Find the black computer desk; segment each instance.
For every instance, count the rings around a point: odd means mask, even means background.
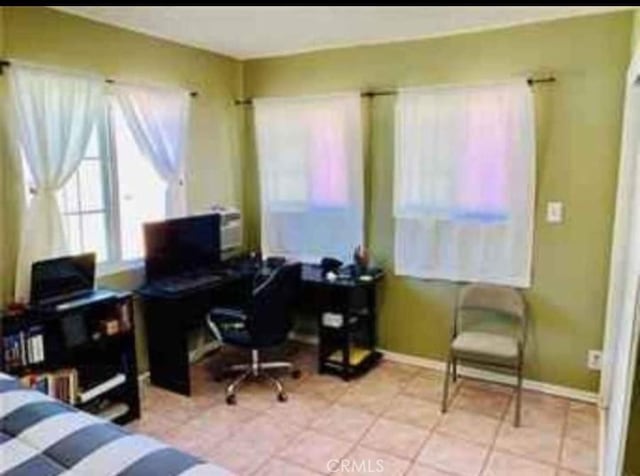
[[[216,305],[223,305],[235,299],[241,299],[240,293],[250,286],[249,276],[242,273],[229,274],[214,283],[204,286],[170,293],[153,282],[147,283],[137,291],[142,300],[148,351],[151,384],[185,395],[191,395],[191,386],[189,372],[189,333],[194,329],[202,327],[206,314]]]
[[[205,315],[215,306],[221,306],[245,301],[252,289],[253,281],[257,268],[246,261],[235,260],[216,283],[192,290],[170,293],[160,290],[152,283],[148,283],[137,292],[142,297],[149,356],[150,375],[152,384],[187,396],[191,394],[188,339],[189,331],[203,325]],[[371,280],[366,281],[358,278],[344,276],[334,281],[327,281],[318,265],[304,264],[302,272],[302,290],[297,306],[304,312],[313,314],[317,318],[320,341],[318,356],[318,372],[338,373],[345,380],[366,371],[379,360],[380,354],[375,351],[376,339],[376,288],[383,275],[380,271],[370,272]],[[353,315],[357,322],[351,322],[339,330],[323,326],[322,314],[327,311]],[[371,351],[364,359],[352,365],[350,347],[355,341]],[[340,361],[336,362],[336,351],[341,352]]]

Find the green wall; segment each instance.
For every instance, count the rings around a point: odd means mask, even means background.
[[[631,38],[631,49],[633,54],[640,46],[640,8],[633,11],[632,29]]]
[[[8,277],[10,273],[10,253],[8,253],[5,246],[0,246],[0,306],[8,300],[8,295],[10,291],[10,285]],[[7,187],[7,174],[6,167],[2,166],[0,169],[0,200],[2,200],[2,205],[0,205],[0,237],[6,236],[8,232],[7,228],[8,222],[6,215],[7,207],[3,205],[7,198],[3,192]],[[5,136],[5,119],[4,115],[0,114],[0,163],[4,165],[4,159],[7,155],[6,147],[7,143]],[[0,56],[4,57],[5,52],[4,37],[4,7],[0,6]],[[6,104],[5,93],[6,95],[5,81],[0,80],[0,104]]]
[[[188,204],[191,211],[199,211],[214,203],[241,206],[243,133],[238,109],[233,104],[233,98],[242,95],[242,63],[227,57],[161,40],[42,7],[3,7],[0,25],[2,57],[100,73],[111,78],[179,87],[200,92],[192,102],[189,147],[187,158],[187,182]],[[2,211],[5,216],[4,225],[11,232],[0,235],[1,249],[10,248],[5,258],[8,263],[2,271],[4,277],[13,276],[15,254],[16,234],[14,225],[19,212],[11,198],[11,193],[6,186],[1,189]],[[103,279],[103,284],[132,290],[142,282],[141,271],[123,272]],[[147,368],[142,316],[138,311],[138,352],[141,371]],[[7,155],[1,157],[0,170],[5,170],[9,162]]]
[[[281,96],[447,83],[466,83],[524,75],[552,73],[559,80],[555,83],[535,86],[537,125],[537,199],[532,288],[526,292],[530,308],[531,326],[525,376],[532,379],[596,392],[599,374],[586,370],[587,349],[600,349],[602,340],[621,123],[624,78],[629,59],[632,13],[625,12],[535,24],[486,32],[374,46],[357,47],[251,61],[245,63],[245,97]],[[381,298],[380,345],[387,350],[434,359],[444,358],[456,286],[448,283],[392,276],[393,242],[392,195],[393,150],[393,97],[380,97],[368,100],[371,138],[367,164],[368,197],[367,224],[368,244],[374,255],[389,271]],[[253,244],[258,243],[258,200],[254,154],[249,154],[247,172],[253,172],[245,192],[246,212],[254,227]],[[551,225],[544,222],[545,204],[552,199],[565,202],[566,217],[562,225]],[[253,150],[251,127],[247,127],[249,151]],[[251,111],[247,111],[246,124],[251,125]]]
[[[231,106],[234,97],[289,95],[445,83],[467,83],[534,73],[554,73],[559,82],[536,87],[538,140],[537,195],[533,288],[527,292],[532,320],[526,372],[528,378],[596,391],[598,375],[586,370],[586,349],[601,347],[618,154],[624,75],[629,59],[632,13],[600,15],[442,38],[335,50],[244,62],[39,7],[1,7],[0,12],[0,51],[3,57],[98,72],[117,79],[172,85],[200,91],[194,102],[187,179],[189,205],[194,212],[214,202],[242,205],[246,213],[248,242],[259,244],[259,211],[251,110]],[[389,350],[430,358],[444,357],[455,285],[392,276],[393,221],[391,212],[393,149],[393,97],[381,97],[364,101],[370,139],[366,161],[366,237],[375,257],[389,269],[381,300],[380,345]],[[6,260],[0,259],[0,272],[12,275],[17,211],[10,199],[10,180],[6,179],[7,154],[0,149],[0,159],[2,242]],[[561,225],[548,225],[543,221],[546,201],[564,200],[567,220]],[[133,289],[142,280],[139,271],[104,278],[105,284]],[[144,340],[140,331],[139,351],[142,370],[146,369]],[[0,79],[0,96],[5,82]]]

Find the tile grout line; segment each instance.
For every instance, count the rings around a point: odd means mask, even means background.
[[[406,476],[410,472],[414,465],[419,463],[418,459],[420,455],[424,449],[435,433],[444,416],[440,407],[438,419],[431,429],[428,432],[428,434],[424,441],[421,445],[416,454],[411,460],[411,464],[407,470],[403,475]],[[461,382],[456,384],[451,396],[451,404],[454,401],[458,393],[462,383]],[[444,471],[430,464],[426,463],[423,465],[437,470],[450,474],[448,471]],[[433,402],[438,403],[441,405],[442,401],[442,395],[439,402]],[[427,399],[427,401],[432,402],[432,401]]]
[[[557,459],[555,464],[548,461],[532,457],[531,456],[515,452],[510,449],[499,447],[495,447],[494,449],[512,456],[529,461],[535,463],[551,467],[557,472],[559,470],[565,468],[561,468]],[[568,411],[566,411],[563,419],[563,423],[561,428],[559,437],[561,442],[560,443],[560,456],[564,439],[564,428],[566,424],[568,416]],[[537,427],[534,427],[533,430],[542,432],[542,431],[546,432],[549,430]],[[558,460],[560,457],[558,455]]]
[[[498,439],[502,426],[506,421],[506,416],[508,415],[508,411],[511,404],[511,401],[506,405],[506,410],[503,411],[502,418],[498,421],[501,421],[496,430],[493,438],[488,448],[487,454],[486,454],[484,459],[483,464],[477,476],[482,476],[485,472],[487,468],[492,455],[496,449],[496,443]],[[511,399],[514,397],[511,395]]]
[[[367,435],[375,425],[382,417],[382,416],[394,402],[392,401],[404,392],[402,392],[408,381],[401,385],[399,390],[382,410],[374,415],[374,417],[372,421],[353,446],[350,451],[362,445],[363,441]],[[367,446],[361,446],[365,449],[369,449]],[[389,456],[394,456],[393,454]],[[381,453],[388,454],[383,452]]]
[[[363,441],[371,430],[379,420],[384,418],[384,414],[391,406],[395,398],[402,396],[411,397],[411,395],[404,393],[405,388],[406,388],[411,380],[417,376],[419,372],[415,372],[406,382],[400,382],[399,389],[393,397],[388,403],[380,412],[373,414],[374,418],[360,437],[354,444],[351,450],[358,447],[373,451],[377,451],[395,458],[409,462],[409,466],[403,474],[406,475],[411,469],[415,463],[422,449],[431,435],[430,434],[433,430],[433,428],[428,431],[428,435],[422,443],[416,454],[411,458],[402,458],[389,453],[368,447],[362,444]],[[407,425],[413,427],[418,425]]]
[[[562,427],[560,444],[557,459],[557,463],[556,467],[558,473],[562,468],[562,456],[564,449],[565,441],[567,433],[567,429],[569,424],[569,417],[571,406],[570,400],[567,404],[567,406]]]
[[[301,427],[303,431],[291,440],[292,441],[300,437],[301,434],[307,431],[311,431],[315,433],[319,434],[323,436],[330,437],[322,433],[313,429],[312,426],[313,422],[314,422],[321,418],[321,416],[317,416],[319,417],[313,419],[305,425],[306,426]],[[277,455],[282,459],[287,462],[295,465],[304,469],[312,471],[313,473],[324,474],[328,474],[324,472],[318,473],[315,468],[311,468],[309,467],[291,460],[284,455]],[[347,393],[349,389],[347,389],[338,397],[330,401],[325,400],[328,404],[327,410],[337,403],[337,402],[343,395]],[[355,446],[350,442],[340,439],[341,442],[349,443],[349,446],[346,452],[344,452],[340,458],[340,460],[350,453]]]

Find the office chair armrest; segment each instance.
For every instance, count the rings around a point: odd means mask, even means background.
[[[224,323],[243,322],[247,320],[247,315],[244,310],[237,308],[230,308],[216,307],[211,310],[209,314],[213,320],[219,323]]]
[[[211,332],[219,342],[223,342],[224,329],[231,327],[235,329],[242,329],[246,327],[245,323],[247,319],[247,315],[240,309],[228,308],[213,308],[206,316],[205,321]]]

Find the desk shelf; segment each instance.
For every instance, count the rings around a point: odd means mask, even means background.
[[[337,283],[319,279],[314,282],[304,283],[313,294],[313,307],[317,316],[319,337],[318,360],[318,373],[328,373],[337,375],[348,381],[365,373],[378,363],[383,355],[375,349],[377,345],[376,320],[377,316],[376,295],[377,285],[382,278],[382,273],[377,273],[374,279],[366,282],[354,279],[347,283],[343,282]],[[328,312],[342,315],[342,325],[329,325],[322,316]]]

